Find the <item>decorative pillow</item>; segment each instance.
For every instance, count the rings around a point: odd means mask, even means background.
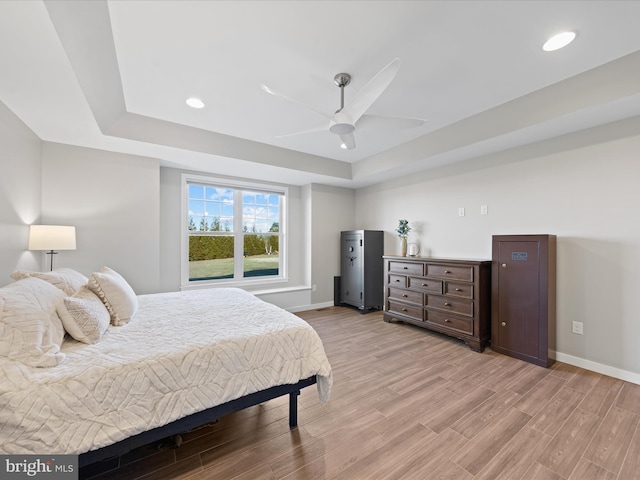
[[[18,280],[30,277],[35,277],[48,282],[64,291],[68,295],[73,295],[77,290],[88,282],[88,278],[81,273],[69,268],[61,268],[48,272],[17,271],[11,274],[11,279]]]
[[[108,328],[110,321],[110,314],[99,297],[85,286],[82,286],[72,297],[67,297],[57,303],[56,308],[65,330],[75,339],[81,342],[89,344],[94,344],[98,342]]]
[[[64,292],[46,281],[33,277],[29,277],[0,288],[0,297],[3,307],[0,316],[0,355],[19,361],[33,367],[52,367],[58,365],[66,356],[59,350],[64,337],[64,331],[61,321],[56,312],[56,302],[65,297]]]
[[[131,287],[122,276],[113,270],[107,267],[103,267],[99,272],[94,272],[89,279],[88,286],[103,302],[110,314],[112,325],[119,326],[126,324],[135,316],[138,306],[138,300],[136,295]]]

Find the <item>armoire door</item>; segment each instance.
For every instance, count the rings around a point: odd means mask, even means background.
[[[493,236],[491,346],[494,351],[513,356],[543,366],[550,366],[555,356],[555,236],[548,235]]]
[[[518,241],[500,241],[499,246],[498,312],[499,318],[499,323],[496,337],[498,345],[506,349],[522,353],[526,355],[536,356],[538,352],[539,324],[539,294],[538,283],[539,265],[538,242]]]

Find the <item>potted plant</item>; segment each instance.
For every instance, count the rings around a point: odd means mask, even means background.
[[[406,256],[407,252],[407,237],[411,229],[408,220],[400,219],[399,224],[395,231],[401,239],[401,246],[402,256]]]

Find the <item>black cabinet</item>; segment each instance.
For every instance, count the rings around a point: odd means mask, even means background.
[[[491,345],[492,350],[542,366],[547,367],[554,363],[556,343],[556,237],[552,235],[493,235],[492,248],[492,300]]]
[[[341,277],[340,282],[341,302],[356,307],[362,311],[374,309],[381,310],[383,305],[383,262],[382,258],[383,252],[383,231],[361,230],[341,231]]]

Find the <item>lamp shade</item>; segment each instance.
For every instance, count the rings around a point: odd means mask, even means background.
[[[31,225],[29,236],[29,250],[76,250],[76,243],[75,226],[41,225]]]

